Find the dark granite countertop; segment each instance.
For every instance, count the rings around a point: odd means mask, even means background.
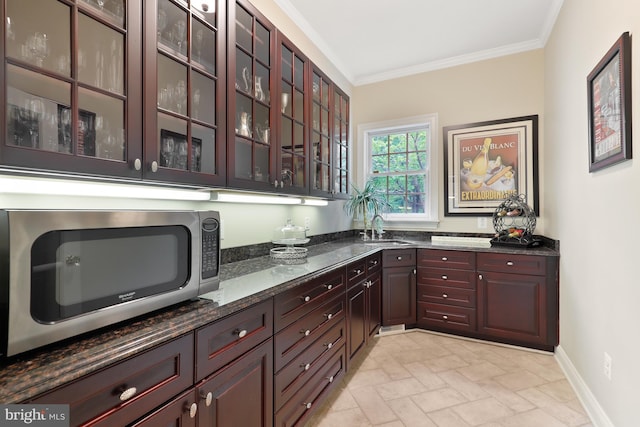
[[[496,247],[486,248],[458,246],[437,246],[428,241],[411,241],[409,245],[382,241],[369,242],[353,239],[346,239],[308,247],[308,257],[297,263],[283,263],[266,256],[226,264],[221,267],[221,284],[218,290],[204,295],[196,301],[190,301],[106,328],[11,358],[0,367],[0,404],[23,402],[53,388],[93,372],[171,339],[188,333],[202,326],[313,279],[331,270],[372,254],[381,249],[429,248],[553,256],[560,256],[556,248],[547,246],[533,249]]]

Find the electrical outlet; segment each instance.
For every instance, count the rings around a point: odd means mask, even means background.
[[[604,375],[610,380],[611,380],[612,368],[612,359],[610,355],[606,352],[604,352],[604,366],[603,364]]]
[[[477,227],[480,229],[485,229],[487,228],[487,224],[488,222],[486,217],[478,217],[477,220]]]
[[[310,229],[310,217],[305,217],[304,220],[304,225],[305,229]]]

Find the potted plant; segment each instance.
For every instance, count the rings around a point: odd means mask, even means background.
[[[373,179],[369,179],[365,184],[364,188],[361,190],[352,184],[353,192],[344,206],[345,212],[349,215],[353,215],[355,220],[361,214],[363,219],[365,236],[366,237],[368,214],[369,212],[374,217],[382,212],[386,208],[389,206],[384,193],[379,192]]]

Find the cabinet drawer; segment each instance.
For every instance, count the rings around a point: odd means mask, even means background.
[[[209,375],[273,335],[273,311],[272,300],[269,299],[203,327],[196,331],[196,381]]]
[[[345,286],[344,269],[341,268],[326,274],[318,278],[289,290],[275,296],[274,304],[275,318],[275,331],[277,332],[299,319],[316,308],[323,303],[336,296],[345,292]]]
[[[430,285],[418,285],[418,302],[427,302],[451,305],[472,308],[476,308],[476,294],[475,290],[450,287],[446,287]]]
[[[417,270],[418,277],[417,278],[419,284],[429,284],[439,286],[454,287],[472,289],[476,289],[475,282],[476,277],[474,271],[444,269],[420,267]]]
[[[430,326],[442,329],[450,329],[466,331],[476,331],[476,310],[471,308],[459,307],[448,305],[418,302],[418,324],[427,328]]]
[[[348,264],[346,268],[347,284],[348,286],[352,284],[356,283],[362,280],[366,277],[367,271],[367,265],[366,258],[358,261]]]
[[[277,372],[297,356],[335,324],[344,323],[345,313],[345,298],[342,296],[329,302],[310,313],[308,315],[279,332],[275,337],[275,371]]]
[[[321,405],[331,391],[340,384],[340,380],[343,376],[345,372],[345,352],[343,347],[341,350],[336,352],[302,388],[299,392],[294,395],[281,409],[276,412],[274,426],[277,427],[285,427],[303,425]]]
[[[479,253],[477,258],[478,262],[477,271],[491,271],[530,275],[546,275],[546,265],[547,257],[531,255],[499,254],[488,253]]]
[[[335,325],[318,339],[280,371],[275,377],[275,394],[274,398],[276,411],[287,401],[294,396],[299,389],[313,376],[336,351],[344,351],[345,337],[345,322],[341,322]]]
[[[469,270],[475,270],[476,264],[476,253],[467,251],[447,250],[423,249],[418,250],[417,263],[417,267],[430,267],[454,269]]]
[[[377,272],[381,270],[382,266],[382,254],[379,252],[375,254],[370,256],[366,259],[366,263],[367,275],[370,275]]]
[[[392,267],[411,266],[415,267],[416,263],[416,249],[395,249],[391,250],[383,250],[383,258],[382,260],[384,268]]]
[[[193,353],[194,341],[193,334],[189,334],[106,368],[39,397],[31,402],[38,404],[70,404],[70,425],[75,426],[94,420],[96,426],[126,425],[134,421],[193,385]]]

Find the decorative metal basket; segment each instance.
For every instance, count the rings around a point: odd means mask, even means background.
[[[504,246],[527,247],[539,246],[542,242],[533,236],[536,224],[536,213],[526,203],[523,195],[514,195],[505,199],[495,210],[493,216],[493,225],[496,232],[495,236],[491,241],[492,246]]]

